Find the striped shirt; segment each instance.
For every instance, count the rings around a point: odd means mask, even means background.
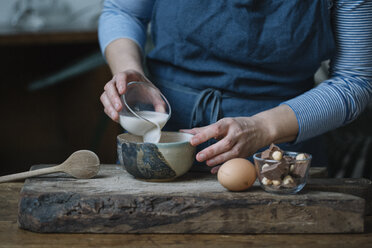
[[[299,125],[299,132],[295,143],[303,141],[353,121],[364,109],[372,97],[372,0],[329,0],[332,4],[332,27],[336,44],[336,52],[331,60],[330,69],[330,78],[307,92],[282,103],[291,107],[295,114]],[[103,52],[109,43],[119,38],[128,38],[134,41],[144,50],[147,25],[151,18],[152,10],[155,0],[106,0],[99,24],[99,36],[101,48]]]

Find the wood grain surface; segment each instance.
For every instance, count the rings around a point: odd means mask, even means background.
[[[167,234],[43,234],[26,231],[18,228],[17,221],[17,204],[20,196],[19,193],[23,185],[23,182],[0,184],[0,247],[25,248],[33,247],[44,248],[55,247],[53,248],[68,247],[88,247],[92,248],[97,247],[165,247],[173,248],[190,247],[233,247],[285,247],[289,248],[296,247],[308,248],[321,247],[334,248],[347,247],[356,247],[360,248],[369,247],[372,242],[372,217],[366,218],[366,233],[360,234],[256,234],[252,235],[246,234],[234,234],[230,235],[212,234],[175,234],[171,235]]]
[[[88,180],[81,180],[53,175],[30,179],[26,181],[21,193],[21,200],[19,206],[19,223],[21,228],[38,232],[95,233],[336,233],[363,232],[366,201],[370,199],[370,181],[356,180],[352,183],[340,182],[334,185],[334,180],[322,179],[310,180],[308,186],[298,195],[275,195],[264,192],[257,184],[245,192],[229,192],[218,183],[215,175],[191,173],[175,181],[158,183],[137,180],[115,165],[105,165],[101,170],[97,178]]]

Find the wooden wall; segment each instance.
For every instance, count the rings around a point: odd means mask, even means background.
[[[59,70],[98,50],[97,40],[80,42],[55,42],[51,44],[45,43],[8,44],[0,43],[0,52],[1,56],[0,69],[0,175],[28,170],[31,165],[42,163],[61,163],[73,152],[80,149],[90,149],[97,153],[103,163],[116,163],[116,136],[121,130],[119,125],[110,120],[105,115],[99,97],[103,90],[104,84],[110,79],[111,75],[107,66],[103,65],[93,70],[62,82],[56,85],[36,91],[31,92],[27,88],[32,81],[43,77]]]

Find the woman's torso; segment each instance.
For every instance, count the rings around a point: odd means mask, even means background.
[[[329,0],[211,0],[207,1],[191,0],[157,0],[154,7],[152,22],[152,35],[155,47],[148,57],[148,62],[151,72],[159,78],[200,90],[211,87],[227,92],[255,97],[284,98],[291,98],[313,87],[313,76],[322,61],[329,58],[333,52],[334,46],[330,23],[330,17]]]
[[[207,1],[191,0],[156,0],[151,23],[154,48],[147,57],[147,64],[153,80],[170,101],[173,110],[172,117],[167,128],[171,130],[208,125],[224,117],[249,116],[273,107],[310,89],[314,86],[313,76],[322,61],[331,57],[334,50],[334,43],[332,34],[329,0],[211,0]],[[325,159],[320,139],[316,139],[300,144],[284,144],[284,149],[305,151],[317,154],[320,161]]]

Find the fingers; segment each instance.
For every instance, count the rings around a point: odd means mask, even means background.
[[[129,82],[136,81],[141,81],[146,82],[153,86],[153,87],[157,89],[155,85],[148,79],[143,75],[138,72],[131,70],[130,70],[123,73],[117,74],[116,81],[117,89],[120,94],[124,94],[126,90],[126,87]],[[153,105],[156,112],[165,113],[166,113],[166,108],[167,106],[165,101],[161,98],[159,93],[159,97],[155,97],[154,98],[152,94],[147,94],[146,90],[145,88],[144,93],[146,97],[150,97],[149,99]]]
[[[166,108],[167,106],[165,101],[161,98],[154,98],[156,99],[152,99],[152,103],[154,107],[155,112],[166,113]]]
[[[152,104],[154,107],[155,112],[166,113],[167,105],[165,98],[161,93],[159,89],[154,85],[150,82],[148,80],[148,82],[152,87],[150,88],[144,87],[144,90],[145,98],[149,98],[149,100]]]
[[[191,140],[191,145],[196,146],[205,142],[212,138],[217,139],[224,136],[227,132],[228,128],[226,125],[224,120],[223,119],[221,120],[208,126],[207,126],[200,128],[194,128],[193,130],[195,131],[194,136]]]
[[[104,111],[109,117],[115,121],[119,121],[119,116],[118,112],[120,112],[123,106],[121,101],[120,96],[125,93],[127,87],[127,83],[134,81],[142,81],[147,79],[140,73],[132,70],[127,71],[118,73],[105,85],[103,94],[101,95],[100,99],[104,107]]]
[[[233,149],[230,150],[222,153],[216,156],[211,159],[207,160],[206,163],[209,166],[213,166],[221,164],[231,159],[235,158],[240,157],[241,147],[239,146],[234,146]]]
[[[202,128],[194,128],[192,129],[181,129],[178,131],[182,132],[187,133],[194,135],[198,133],[199,133]]]
[[[128,84],[128,77],[126,73],[119,73],[114,76],[112,81],[115,83],[115,87],[116,87],[118,93],[121,95],[125,93],[127,82]]]
[[[200,162],[205,162],[209,166],[213,166],[224,163],[226,161],[233,158],[245,156],[250,153],[249,149],[250,145],[246,146],[250,136],[254,136],[255,134],[251,132],[247,132],[246,123],[246,119],[240,118],[225,118],[220,120],[216,123],[205,127],[188,130],[183,130],[186,132],[194,134],[194,135],[190,143],[193,145],[198,145],[207,141],[208,140],[213,138],[219,140],[218,142],[200,151],[196,156],[196,160]]]
[[[118,112],[121,111],[122,107],[122,103],[120,99],[120,93],[121,95],[124,91],[125,93],[126,85],[126,74],[124,73],[120,73],[116,75],[115,75],[112,80],[109,81],[104,87],[104,91],[100,98],[101,101],[104,106],[104,111],[112,120],[117,121],[119,120],[119,116]]]
[[[108,106],[106,107],[112,107],[118,112],[121,110],[122,106],[121,100],[120,99],[119,94],[116,87],[116,83],[113,79],[106,84],[104,88],[105,92],[104,91],[105,96],[105,100],[108,100],[109,102],[110,103],[106,102],[108,101],[102,102],[106,108],[105,102]]]
[[[162,113],[166,113],[166,110],[165,103],[163,104],[155,104],[154,107],[155,111],[158,112]]]
[[[195,135],[191,138],[190,143],[192,146],[196,146],[205,142],[213,138],[217,139],[224,136],[227,132],[227,128],[224,121],[220,120],[218,122],[205,127],[189,129],[185,129],[179,130],[186,133],[189,133]],[[196,160],[200,162],[206,161],[231,148],[234,142],[229,138],[224,137],[224,139],[198,153],[196,156]],[[214,161],[207,161],[207,165],[211,164],[215,164]]]
[[[104,106],[104,111],[109,117],[115,121],[118,121],[119,119],[119,115],[115,108],[112,105],[112,104],[107,95],[105,91],[101,96],[100,99],[102,103]]]
[[[134,81],[144,81],[145,77],[139,73],[135,71],[130,70],[128,71],[127,71],[116,74],[110,82],[114,82],[113,83],[116,88],[119,95],[121,95],[125,93],[127,86],[128,83]]]
[[[133,70],[125,70],[127,71],[118,74],[116,75],[123,74],[123,78],[125,82],[125,86],[124,84],[125,87],[127,83],[134,81],[144,81],[149,83],[152,84],[143,74],[137,71]]]
[[[225,137],[225,138],[201,151],[197,154],[196,159],[200,162],[206,161],[207,166],[212,166],[223,163],[224,162],[232,158],[236,157],[240,154],[240,150],[238,145],[237,145],[235,140],[228,136]]]
[[[211,171],[212,174],[216,174],[221,166],[216,166],[212,168]]]

